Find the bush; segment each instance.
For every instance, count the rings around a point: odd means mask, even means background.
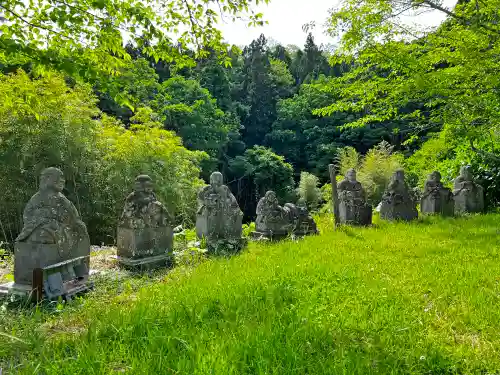
[[[374,206],[378,205],[392,175],[395,171],[403,166],[403,157],[400,153],[393,152],[393,146],[384,141],[373,148],[364,156],[359,155],[353,148],[349,147],[344,148],[339,152],[338,159],[338,164],[340,167],[340,175],[337,176],[337,182],[343,179],[343,175],[347,172],[348,169],[353,168],[357,170],[357,179],[363,186],[366,192],[367,201]],[[321,189],[323,193],[323,197],[328,200],[324,207],[324,211],[331,203],[331,188],[330,184],[326,184]]]
[[[154,115],[148,108],[138,112],[130,129],[126,129],[116,120],[101,113],[96,106],[96,100],[89,86],[79,85],[69,88],[61,76],[54,75],[41,79],[32,80],[28,75],[21,71],[14,75],[0,76],[0,131],[2,142],[0,150],[0,181],[2,188],[0,192],[0,236],[9,242],[13,241],[22,227],[22,212],[28,200],[38,189],[38,180],[41,170],[49,166],[55,166],[62,169],[66,178],[66,196],[75,203],[87,225],[93,243],[112,242],[125,197],[131,191],[135,176],[142,173],[150,175],[155,181],[157,194],[179,221],[191,221],[196,209],[196,192],[203,182],[199,178],[199,162],[205,157],[205,153],[189,151],[183,147],[180,138],[173,133],[159,128],[160,124],[153,121]]]
[[[318,209],[320,201],[322,197],[321,191],[318,187],[319,181],[318,177],[310,173],[306,172],[301,172],[298,193],[301,199],[305,201],[307,206],[309,210],[314,211]]]

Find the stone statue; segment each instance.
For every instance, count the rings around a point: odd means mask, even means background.
[[[380,210],[380,215],[382,219],[389,220],[401,220],[408,221],[416,219],[418,216],[418,212],[416,208],[416,205],[411,195],[408,187],[405,181],[404,171],[399,168],[393,175],[383,195]]]
[[[15,253],[14,280],[16,284],[31,284],[33,271],[36,268],[42,268],[75,258],[86,257],[85,262],[86,269],[84,273],[88,275],[90,248],[90,242],[86,227],[82,221],[76,208],[62,193],[65,185],[65,181],[62,171],[57,168],[51,167],[45,169],[41,172],[39,191],[34,194],[26,206],[23,215],[24,226],[16,240]]]
[[[296,236],[302,236],[316,234],[318,233],[317,226],[313,218],[309,212],[306,204],[303,199],[299,199],[296,206],[290,203],[285,204],[284,208],[289,210],[292,214],[293,220],[295,222],[295,226],[293,229],[293,234]]]
[[[127,196],[122,214],[119,221],[117,240],[117,253],[119,262],[125,266],[146,266],[151,267],[157,265],[168,265],[172,262],[173,242],[173,229],[172,225],[173,219],[167,210],[157,198],[153,190],[154,186],[152,179],[146,175],[138,175],[135,181],[134,191]]]
[[[257,206],[256,231],[251,235],[257,239],[264,239],[278,240],[292,234],[298,236],[303,236],[318,233],[316,224],[308,211],[304,201],[300,199],[296,206],[294,203],[286,203],[282,208],[278,203],[276,195],[274,191],[268,191],[263,198],[261,198]]]
[[[421,212],[427,214],[439,214],[445,216],[452,216],[454,211],[454,204],[453,195],[450,189],[444,187],[441,181],[441,175],[438,171],[434,171],[429,175],[424,187],[424,191],[421,200]]]
[[[293,216],[289,208],[285,208],[279,205],[275,192],[269,190],[262,199],[259,200],[256,211],[257,215],[256,222],[256,230],[253,235],[254,237],[259,238],[263,237],[271,239],[280,239],[285,237],[291,233],[296,224]]]
[[[202,189],[198,195],[198,207],[196,226],[197,237],[206,239],[209,251],[218,252],[217,247],[229,247],[236,251],[240,250],[243,245],[242,236],[242,222],[243,214],[239,207],[235,197],[227,186],[223,184],[223,175],[219,172],[214,172],[210,177],[210,184]]]
[[[344,224],[361,225],[370,225],[372,221],[372,207],[366,203],[365,192],[360,182],[356,181],[356,171],[353,169],[349,169],[346,174],[345,179],[338,184],[339,208],[340,223]]]
[[[473,181],[473,179],[470,166],[463,166],[460,170],[460,175],[455,179],[453,192],[455,203],[455,214],[482,212],[484,209],[484,194],[482,186],[479,185]]]

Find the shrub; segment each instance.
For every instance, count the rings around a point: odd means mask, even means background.
[[[373,148],[364,156],[359,155],[353,148],[349,147],[343,148],[339,153],[337,160],[340,167],[340,173],[337,177],[337,182],[343,179],[343,175],[347,172],[348,169],[353,168],[357,170],[357,179],[363,186],[366,192],[367,201],[374,206],[378,205],[385,189],[392,175],[395,171],[403,166],[403,157],[400,153],[393,152],[393,147],[384,141]],[[324,185],[321,189],[324,199],[328,200],[324,206],[323,211],[327,211],[331,203],[331,187],[329,183]]]
[[[310,173],[306,172],[301,172],[299,185],[298,189],[298,193],[301,199],[305,201],[307,206],[309,210],[315,211],[318,209],[320,201],[322,197],[321,191],[318,187],[319,181],[318,177]]]
[[[195,194],[202,182],[199,178],[199,162],[205,157],[205,153],[188,151],[174,133],[160,129],[151,110],[147,109],[138,112],[130,129],[126,129],[116,120],[101,113],[96,106],[96,100],[89,86],[79,84],[69,89],[62,76],[54,75],[34,80],[21,71],[16,74],[0,76],[0,133],[2,144],[0,151],[0,181],[2,188],[0,192],[0,237],[11,243],[22,227],[22,212],[31,195],[37,191],[39,174],[45,167],[54,166],[62,169],[66,178],[66,196],[75,203],[87,225],[93,243],[111,242],[114,237],[117,221],[123,205],[123,200],[132,188],[135,176],[142,173],[148,174],[154,179],[158,196],[177,217],[178,221],[189,221],[195,213]]]

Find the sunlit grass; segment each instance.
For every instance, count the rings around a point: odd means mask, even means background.
[[[136,374],[406,374],[441,374],[492,373],[500,371],[500,215],[487,215],[460,219],[430,219],[410,224],[381,224],[373,228],[344,228],[334,233],[329,222],[319,223],[324,234],[299,241],[274,244],[252,244],[241,255],[228,259],[210,260],[194,268],[179,268],[169,274],[160,272],[150,277],[125,278],[113,281],[98,281],[98,290],[71,306],[66,306],[57,314],[57,307],[45,307],[37,312],[21,309],[4,311],[0,316],[5,336],[0,336],[0,356],[4,367],[12,373],[71,374],[103,374],[117,372]]]

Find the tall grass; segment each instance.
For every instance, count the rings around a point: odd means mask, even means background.
[[[494,373],[500,371],[500,273],[499,214],[457,219],[429,219],[409,224],[382,224],[366,229],[344,228],[336,232],[329,230],[331,224],[326,220],[319,224],[324,233],[301,241],[272,244],[251,244],[247,251],[233,258],[210,260],[193,269],[180,268],[141,287],[142,279],[100,285],[108,291],[97,291],[59,313],[44,310],[29,313],[25,310],[6,310],[1,316],[0,355],[6,372],[33,374],[102,374],[119,373],[142,374],[439,374]]]

